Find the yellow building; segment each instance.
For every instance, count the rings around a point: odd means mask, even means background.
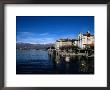
[[[77,40],[75,39],[59,39],[61,40],[57,40],[55,44],[55,48],[58,49],[63,46],[70,46],[75,45],[76,47],[77,43]]]

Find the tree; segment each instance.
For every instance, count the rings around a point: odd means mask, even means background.
[[[85,48],[86,49],[90,49],[90,45],[86,45]]]

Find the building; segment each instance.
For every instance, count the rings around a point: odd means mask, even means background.
[[[92,35],[89,31],[85,34],[80,33],[77,38],[78,39],[67,39],[69,38],[65,39],[61,39],[56,41],[55,46],[56,49],[60,49],[60,47],[65,46],[78,46],[78,47],[83,49],[84,48],[88,45],[91,46],[95,47],[94,46],[94,35]]]
[[[89,31],[85,34],[80,33],[78,36],[78,47],[83,48],[85,48],[86,45],[93,46],[94,46],[94,35],[91,35]]]
[[[61,39],[56,41],[55,46],[56,49],[60,49],[60,47],[65,46],[70,46],[75,45],[76,47],[77,43],[77,40],[75,39],[70,39],[66,38],[68,39]]]

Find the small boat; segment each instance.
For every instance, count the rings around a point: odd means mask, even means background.
[[[70,61],[70,57],[66,56],[65,60],[67,61],[65,62],[69,62]]]

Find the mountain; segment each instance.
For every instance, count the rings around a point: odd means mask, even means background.
[[[24,43],[16,43],[16,49],[48,49],[50,47],[54,47],[54,44],[36,44]]]

